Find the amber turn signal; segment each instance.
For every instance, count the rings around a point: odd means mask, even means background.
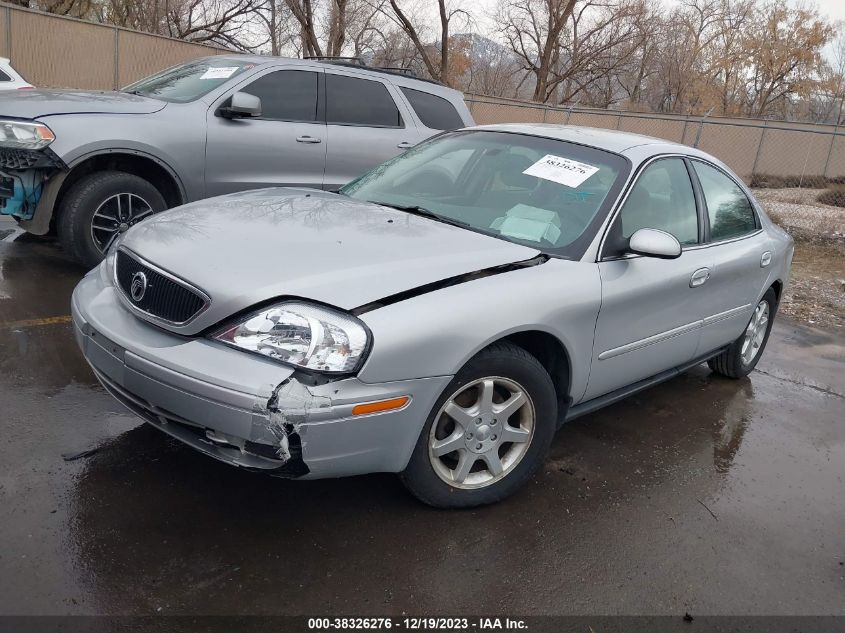
[[[354,406],[352,410],[352,415],[363,415],[399,409],[403,407],[410,401],[410,397],[406,396],[379,401],[359,404]]]

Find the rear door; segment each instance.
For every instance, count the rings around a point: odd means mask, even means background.
[[[274,186],[300,186],[320,188],[323,183],[327,142],[326,129],[319,98],[320,71],[276,67],[256,78],[251,78],[232,89],[210,108],[207,117],[206,172],[206,196],[212,196],[248,189]],[[261,117],[228,119],[219,115],[219,108],[227,102],[236,90],[260,97],[262,109]]]
[[[598,265],[602,284],[602,302],[596,325],[592,363],[585,400],[597,397],[691,361],[698,347],[701,321],[708,308],[701,283],[693,279],[704,279],[713,265],[711,253],[706,249],[696,248],[702,240],[700,217],[690,173],[682,157],[666,157],[654,160],[641,170],[606,238]],[[625,254],[628,238],[640,228],[659,229],[673,234],[682,245],[682,254],[676,260]]]
[[[713,262],[711,276],[703,288],[707,298],[707,313],[704,320],[698,354],[705,354],[735,340],[747,326],[757,301],[766,285],[771,257],[771,243],[762,228],[751,203],[741,187],[726,172],[714,165],[697,159],[690,159],[691,164],[697,177],[706,211],[706,243],[702,248],[710,252]]]
[[[400,98],[396,88],[390,82],[368,76],[362,77],[348,71],[326,69],[325,74],[325,106],[328,142],[324,185],[326,189],[335,189],[356,178],[374,167],[417,143],[428,135],[416,127],[405,102]]]

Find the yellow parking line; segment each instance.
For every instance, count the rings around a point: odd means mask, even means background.
[[[69,315],[61,315],[63,316],[58,316],[25,320],[0,322],[0,329],[17,329],[41,326],[68,323],[72,321],[72,317]]]

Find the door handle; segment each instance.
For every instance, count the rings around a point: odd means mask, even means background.
[[[415,145],[411,143],[406,141],[403,141],[397,145],[397,148],[402,149],[408,149],[414,146]]]
[[[760,266],[764,268],[768,266],[771,262],[772,258],[772,253],[769,251],[767,251],[762,254],[761,259]]]
[[[693,273],[690,279],[689,286],[692,288],[698,287],[704,284],[710,277],[710,269],[705,267],[697,270]]]
[[[301,136],[296,138],[296,142],[313,144],[317,144],[321,143],[321,139],[319,138],[309,136]]]

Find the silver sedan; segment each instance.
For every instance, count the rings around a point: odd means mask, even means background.
[[[308,189],[267,189],[195,202],[155,216],[126,232],[101,265],[82,280],[72,296],[76,339],[101,382],[112,395],[152,425],[212,457],[240,467],[286,477],[319,478],[395,471],[421,501],[444,508],[497,502],[516,490],[541,464],[558,426],[704,362],[719,374],[738,379],[752,371],[762,354],[794,255],[792,239],[772,223],[740,180],[722,163],[701,151],[642,136],[583,128],[533,125],[498,125],[455,131],[425,142],[333,193]]]

